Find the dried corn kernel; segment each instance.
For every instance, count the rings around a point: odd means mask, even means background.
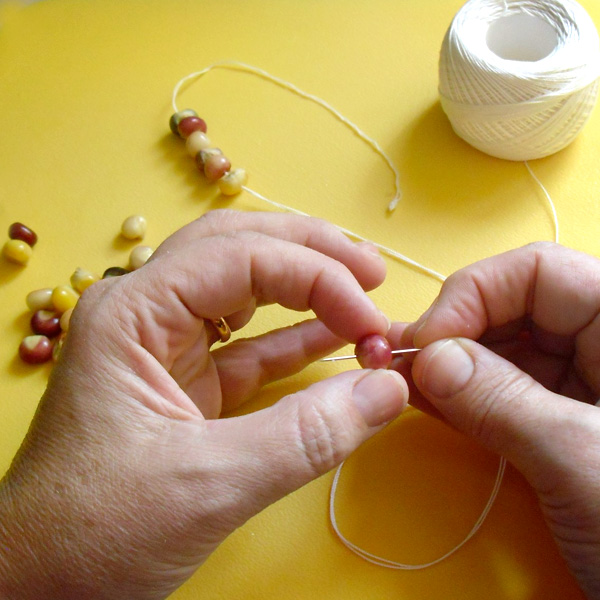
[[[8,231],[10,239],[18,239],[23,241],[32,247],[36,244],[38,238],[36,233],[24,224],[19,222],[15,222],[10,226]]]
[[[210,157],[215,156],[222,156],[222,151],[218,148],[208,148],[200,151],[196,156],[196,162],[199,169],[203,172],[205,163]]]
[[[79,298],[79,295],[71,286],[64,285],[55,287],[52,293],[52,302],[55,309],[58,313],[63,313],[70,308],[73,308],[76,304]]]
[[[110,267],[105,270],[102,276],[102,280],[103,279],[120,276],[128,274],[130,271],[122,267],[114,266],[116,267]]]
[[[245,170],[241,168],[236,168],[225,174],[222,178],[217,181],[222,194],[230,196],[235,195],[241,192],[243,187],[247,181],[247,174]]]
[[[2,252],[5,258],[17,264],[25,265],[33,254],[32,249],[30,245],[19,239],[10,239],[4,244]]]
[[[68,308],[60,317],[59,324],[62,331],[63,332],[67,332],[69,328],[71,316],[74,309],[72,308]]]
[[[193,132],[197,131],[201,131],[206,133],[207,129],[207,125],[205,121],[201,118],[196,116],[190,116],[184,118],[179,121],[177,129],[179,134],[182,138],[187,139]]]
[[[129,259],[129,264],[131,269],[134,270],[138,269],[144,265],[153,253],[153,248],[146,246],[137,246],[131,251]]]
[[[199,130],[194,132],[187,138],[186,143],[186,148],[188,152],[192,157],[196,157],[199,152],[206,149],[210,148],[211,144],[210,140],[206,134]]]
[[[52,359],[55,363],[58,360],[64,344],[66,336],[66,334],[62,333],[55,342],[52,349]]]
[[[53,308],[52,297],[52,288],[43,288],[30,292],[26,297],[26,303],[29,309],[34,312],[41,309],[47,310]]]
[[[231,167],[230,161],[224,155],[215,154],[206,158],[204,162],[204,173],[209,182],[214,182],[221,178]]]
[[[175,113],[170,117],[169,124],[172,133],[180,137],[179,133],[178,128],[180,121],[187,117],[194,116],[198,116],[196,112],[192,109],[185,109]]]
[[[146,233],[147,225],[146,219],[140,215],[133,215],[124,220],[121,229],[122,236],[129,240],[142,239]]]
[[[49,338],[57,336],[61,332],[60,321],[60,317],[55,312],[41,309],[42,310],[35,311],[30,320],[30,324],[32,331],[36,334],[45,336]]]
[[[93,273],[82,268],[78,267],[70,277],[71,286],[80,293],[81,293],[91,285],[99,280],[99,276]]]
[[[46,362],[52,357],[52,344],[49,339],[49,338],[43,335],[35,335],[31,336],[27,336],[21,343],[19,347],[19,355],[22,360],[30,364],[38,364]]]

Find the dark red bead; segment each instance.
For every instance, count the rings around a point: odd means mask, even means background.
[[[36,334],[45,336],[49,338],[55,337],[61,333],[60,320],[60,316],[55,312],[44,310],[38,310],[31,316],[30,324],[33,332]]]
[[[17,239],[22,241],[26,243],[32,247],[36,244],[38,238],[35,232],[25,225],[19,222],[16,222],[10,225],[8,233],[10,239]]]
[[[38,364],[46,362],[50,360],[52,356],[52,343],[48,337],[41,335],[27,336],[21,343],[19,347],[19,357],[25,362],[31,364]]]
[[[178,127],[179,134],[184,138],[188,137],[195,131],[201,131],[205,134],[207,130],[207,126],[204,120],[198,117],[191,116],[183,119],[179,122]]]
[[[387,368],[392,361],[391,347],[387,339],[380,335],[376,334],[372,334],[366,336],[359,341],[356,346],[355,352],[358,361],[362,368],[377,369]]]

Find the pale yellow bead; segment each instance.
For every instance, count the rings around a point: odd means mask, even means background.
[[[91,285],[100,279],[98,275],[84,269],[78,267],[71,276],[70,281],[72,287],[80,293],[81,293]]]
[[[222,194],[230,196],[235,195],[241,192],[243,187],[247,181],[247,174],[245,170],[241,168],[237,168],[226,173],[222,178],[217,181]]]
[[[47,310],[53,308],[52,296],[53,288],[43,288],[30,292],[26,297],[26,303],[29,309],[33,312],[40,310]]]
[[[62,331],[64,332],[68,331],[71,317],[74,308],[69,308],[61,315],[60,320],[60,326]]]
[[[124,238],[132,240],[143,238],[146,232],[147,226],[147,221],[142,215],[133,215],[124,220],[121,229],[121,233]]]
[[[53,289],[52,294],[52,302],[54,307],[57,312],[62,314],[70,308],[73,308],[76,304],[79,298],[79,294],[71,286],[63,285]]]
[[[16,239],[10,239],[4,244],[2,252],[5,258],[12,262],[23,265],[27,263],[31,257],[33,252],[32,247],[22,240]]]
[[[144,265],[153,253],[153,248],[146,246],[137,246],[131,251],[129,259],[129,265],[132,270],[138,269]]]
[[[211,144],[209,137],[205,133],[201,131],[195,131],[187,138],[186,143],[186,147],[187,151],[192,157],[196,157],[199,152],[206,149],[210,148]]]

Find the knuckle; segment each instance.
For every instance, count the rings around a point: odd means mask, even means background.
[[[297,417],[298,437],[301,450],[311,474],[319,476],[329,471],[342,461],[345,455],[344,450],[344,440],[345,436],[339,422],[318,403],[300,403]]]
[[[523,403],[532,392],[534,382],[521,373],[504,370],[499,370],[493,373],[487,373],[485,379],[481,380],[473,391],[472,397],[478,399],[472,404],[472,409],[469,413],[466,432],[486,445],[493,447],[497,446],[498,436],[506,436],[508,432],[503,428],[498,427],[499,414],[510,415],[514,407]],[[514,413],[521,414],[521,410]]]
[[[237,212],[230,209],[214,209],[205,213],[195,221],[208,229],[209,232],[220,231],[225,226],[236,219]]]

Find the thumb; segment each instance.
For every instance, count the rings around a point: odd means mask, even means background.
[[[226,449],[227,470],[222,475],[229,481],[224,484],[238,489],[235,510],[241,523],[270,504],[337,466],[363,442],[375,434],[405,409],[409,397],[406,381],[396,372],[384,370],[358,370],[343,373],[317,383],[299,392],[283,398],[274,406],[252,414],[218,421],[212,433],[222,439],[211,439],[211,447]]]
[[[476,439],[489,449],[503,455],[518,468],[539,492],[557,485],[564,474],[570,471],[564,449],[573,445],[568,438],[581,422],[588,406],[550,392],[511,363],[474,341],[461,338],[437,341],[426,347],[414,361],[412,371],[413,379],[420,392],[441,414],[446,421],[460,431]]]

